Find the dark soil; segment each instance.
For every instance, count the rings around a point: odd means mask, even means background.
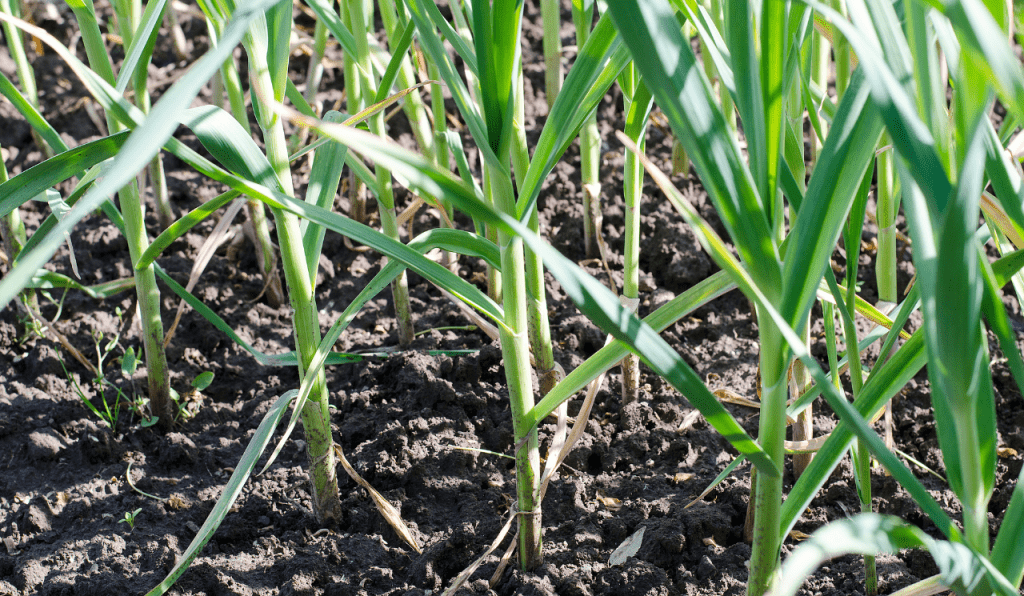
[[[414,553],[383,520],[364,491],[339,470],[345,512],[339,527],[323,530],[312,516],[300,430],[267,473],[251,479],[215,536],[171,592],[177,594],[440,594],[497,536],[515,494],[512,461],[484,451],[511,454],[513,433],[499,348],[479,331],[447,330],[424,333],[410,351],[327,369],[336,439],[360,474],[397,507],[424,549]],[[87,409],[82,396],[100,407],[102,399],[88,372],[49,336],[26,335],[23,317],[12,304],[0,312],[0,590],[0,594],[142,594],[161,582],[206,518],[254,431],[276,398],[299,384],[294,368],[264,368],[194,311],[187,311],[168,350],[173,386],[183,394],[202,371],[214,371],[214,383],[190,401],[199,411],[166,434],[140,426],[140,417],[124,405],[112,429]],[[749,490],[749,466],[742,467],[693,507],[685,508],[736,454],[676,390],[647,373],[641,402],[622,407],[616,369],[600,393],[586,433],[551,486],[543,506],[545,564],[534,573],[519,572],[515,563],[489,588],[502,547],[476,571],[463,593],[585,595],[744,594],[750,548],[741,537]],[[746,299],[735,291],[696,311],[665,331],[664,336],[709,383],[754,399],[758,336]],[[256,348],[273,354],[291,349],[290,309],[267,306],[252,249],[239,251],[236,263],[221,249],[194,292]],[[644,315],[716,269],[650,181],[643,210],[642,268],[652,280],[640,307]],[[76,292],[51,291],[40,303],[51,324],[92,361],[97,357],[93,335],[120,336],[105,375],[130,399],[144,393],[144,376],[123,379],[116,361],[126,348],[141,349],[131,293],[100,301]],[[556,249],[583,262],[578,156],[574,147],[548,180],[540,199],[542,226]],[[322,323],[326,329],[380,267],[376,254],[350,252],[337,236],[328,235],[318,281]],[[99,136],[83,106],[84,90],[55,56],[34,56],[45,114],[71,144]],[[606,158],[602,170],[608,264],[616,283],[621,283],[622,154],[612,132],[621,128],[621,97],[612,91],[599,110]],[[130,273],[126,242],[99,213],[80,223],[72,238],[83,281],[90,284],[122,278]],[[896,404],[896,446],[934,470],[943,471],[923,372],[904,389]],[[549,277],[549,303],[557,360],[569,371],[602,346],[605,336],[580,314]],[[398,344],[390,296],[387,291],[371,301],[341,340],[340,350],[382,350]],[[806,533],[859,509],[849,462],[841,464],[796,528]],[[528,5],[526,19],[527,128],[535,140],[546,115],[537,9]],[[1024,408],[1004,365],[994,367],[1001,445],[1024,453]],[[26,125],[7,102],[1,102],[3,160],[13,175],[42,160]],[[432,285],[413,275],[410,284],[418,331],[469,322]],[[938,572],[925,553],[910,551],[879,557],[880,591],[889,593]],[[806,585],[804,594],[862,594],[863,566],[848,556],[828,563]],[[181,215],[223,190],[167,157],[174,210]],[[876,507],[937,533],[906,492],[878,470],[873,477]],[[182,284],[212,223],[204,222],[158,260]],[[1007,451],[1001,462],[990,516],[997,527],[1021,466],[1021,456]],[[646,533],[637,555],[620,565],[608,565],[609,553],[642,526]],[[710,220],[718,221],[697,179],[677,175],[676,182]],[[941,504],[957,515],[960,506],[945,483],[914,467]],[[658,164],[668,168],[671,139],[653,126],[648,151]],[[162,36],[153,75],[164,79],[181,66]],[[181,16],[197,56],[207,44],[202,20]],[[863,255],[865,298],[874,302],[873,252]],[[732,413],[755,435],[757,412],[730,404]],[[338,100],[340,78],[328,71],[322,99]],[[39,224],[46,208],[32,203],[23,212],[31,230]],[[826,432],[836,424],[826,406],[820,406],[815,431]],[[391,123],[394,138],[413,143],[401,114]],[[171,321],[178,301],[169,290],[163,292],[164,323]],[[67,41],[72,34],[67,22],[41,22]],[[461,273],[478,280],[483,267],[464,258]],[[70,272],[67,248],[51,262],[52,269]],[[13,63],[0,48],[0,70],[14,78]],[[427,350],[474,350],[466,356],[428,355]],[[910,279],[909,255],[903,255],[901,287]],[[433,216],[420,215],[419,230],[437,224]],[[574,43],[569,19],[562,33],[567,45]],[[133,528],[120,520],[140,508]],[[588,270],[606,281],[602,266]],[[540,428],[545,442],[554,425]]]

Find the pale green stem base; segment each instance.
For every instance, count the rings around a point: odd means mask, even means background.
[[[596,120],[596,113],[585,124],[580,134],[581,172],[583,193],[584,227],[584,243],[587,258],[597,258],[602,256],[599,236],[601,232],[603,218],[600,201],[601,186],[599,178],[600,150],[601,141]]]
[[[276,258],[265,208],[262,203],[254,199],[247,199],[246,211],[254,231],[265,285],[268,304],[275,308],[284,304],[286,299],[279,271],[276,266]],[[245,131],[250,131],[250,126],[239,72],[233,56],[226,59],[220,70],[220,80],[227,95],[232,115]]]
[[[792,441],[810,441],[813,437],[813,407],[809,406],[798,415],[795,423],[792,427]],[[790,395],[794,398],[803,394],[811,386],[811,379],[801,361],[794,361],[792,379],[790,385]],[[793,455],[794,478],[799,478],[813,459],[813,453],[799,453]]]
[[[415,334],[413,326],[408,284],[408,277],[404,269],[392,282],[391,286],[398,326],[398,337],[400,346],[407,349],[412,343]],[[375,168],[376,180],[380,193],[379,197],[380,201],[379,210],[383,231],[387,236],[395,240],[400,240],[397,220],[397,216],[392,187],[392,177],[390,171],[378,164]],[[370,123],[371,131],[379,136],[385,136],[383,114],[379,113],[371,117]],[[387,262],[386,256],[382,261]]]
[[[540,386],[540,396],[546,395],[561,378],[554,359],[547,308],[543,262],[534,252],[524,247],[529,336]],[[527,223],[534,232],[539,231],[539,217],[536,209]]]
[[[510,406],[513,418],[514,444],[524,444],[516,453],[516,476],[519,518],[519,549],[522,568],[527,571],[535,569],[542,563],[542,539],[541,512],[538,500],[540,462],[537,429],[526,423],[526,414],[535,406],[530,371],[530,360],[528,336],[526,265],[522,239],[500,231],[498,237],[502,268],[503,304],[506,327],[500,330],[500,340],[509,392]],[[515,211],[515,200],[511,180],[492,169],[489,173],[493,187],[493,200],[497,207],[507,213]]]
[[[170,396],[169,372],[163,344],[164,334],[160,310],[160,294],[153,265],[136,272],[134,276],[138,300],[146,362],[150,405],[152,414],[159,417],[158,426],[165,431],[170,430],[174,415]],[[144,215],[137,185],[133,182],[118,192],[132,264],[136,263],[150,245],[144,224]]]
[[[642,194],[642,176],[641,165],[634,152],[627,152],[625,156],[624,171],[625,233],[624,252],[624,271],[623,292],[624,304],[636,314],[639,298],[640,210]],[[628,354],[621,363],[623,404],[633,403],[639,399],[639,383],[640,377],[639,358],[634,354]],[[639,147],[642,152],[645,148],[646,142],[641,139]]]
[[[785,411],[788,392],[786,378],[788,360],[784,342],[768,316],[757,316],[761,326],[760,334],[761,342],[760,362],[762,379],[761,404],[758,441],[777,469],[782,470],[784,461],[784,436],[786,425]],[[779,520],[782,498],[782,477],[758,474],[754,496],[754,520],[752,554],[748,587],[748,596],[762,596],[772,588],[777,578],[781,542]]]
[[[561,88],[563,80],[561,62],[562,46],[560,34],[561,19],[560,14],[560,3],[556,0],[541,0],[541,17],[544,31],[543,40],[543,50],[545,62],[545,87],[546,101],[549,109],[552,107]]]
[[[298,356],[300,380],[304,378],[318,348],[321,338],[314,288],[303,250],[302,233],[297,216],[279,209],[272,209],[276,224],[289,300],[293,309],[293,325]],[[302,408],[301,414],[310,464],[311,489],[315,515],[319,523],[333,524],[342,516],[342,510],[338,490],[333,439],[330,422],[329,404],[323,368],[312,372],[317,377],[307,402]],[[281,118],[272,118],[260,123],[263,133],[267,157],[286,195],[294,194],[286,141]],[[250,35],[246,37],[246,47],[250,61],[250,75],[254,89],[253,98],[272,97],[272,86],[266,56],[266,46],[257,43]],[[270,114],[269,108],[263,105],[262,114]]]
[[[336,463],[330,422],[329,397],[322,368],[315,372],[317,378],[307,401],[301,412],[310,469],[311,490],[315,516],[320,523],[333,524],[341,518],[342,512],[336,474]],[[289,290],[289,299],[294,310],[293,321],[296,344],[300,362],[300,379],[304,377],[307,368],[313,359],[321,338],[318,315],[313,289],[302,251],[301,233],[297,219],[294,215],[273,209],[282,250],[284,270]]]

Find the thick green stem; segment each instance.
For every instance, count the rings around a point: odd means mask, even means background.
[[[449,170],[450,153],[446,135],[447,125],[447,118],[442,87],[440,83],[430,83],[431,109],[433,118],[434,134],[434,161],[442,169]],[[446,226],[453,215],[453,207],[445,200],[441,200],[440,203],[449,218],[444,220],[442,225]],[[430,79],[434,81],[440,81],[440,75],[436,65],[431,62],[428,66]]]
[[[784,443],[786,424],[786,404],[788,395],[786,377],[789,353],[781,334],[768,316],[759,314],[758,319],[760,331],[760,367],[762,384],[758,442],[779,471],[783,469]],[[782,476],[771,477],[761,473],[757,479],[754,495],[755,516],[748,592],[749,596],[761,596],[773,587],[777,576],[781,541],[779,521],[782,498]]]
[[[21,251],[27,241],[27,234],[26,229],[17,209],[13,209],[7,216],[0,218],[0,237],[2,237],[4,244],[4,249],[10,261],[13,262]],[[9,178],[5,163],[0,158],[0,184],[7,182]]]
[[[333,523],[340,519],[342,513],[335,470],[336,466],[330,420],[329,403],[323,367],[315,372],[317,377],[310,395],[301,412],[307,446],[315,516],[322,523]],[[289,297],[294,313],[293,323],[299,360],[300,380],[304,377],[307,368],[314,358],[321,337],[313,284],[306,268],[302,245],[302,236],[297,218],[292,214],[273,209],[283,256],[283,267],[289,291]],[[281,142],[284,143],[283,130],[280,130]]]
[[[379,210],[383,233],[395,240],[400,240],[392,184],[391,171],[379,164],[375,164],[375,176],[379,194]],[[414,337],[414,332],[408,286],[408,276],[404,270],[393,280],[391,285],[397,320],[399,344],[405,348],[410,346]],[[377,82],[370,80],[372,69],[370,51],[365,30],[357,28],[354,32],[359,61],[363,77],[360,83],[360,87],[364,94],[362,108],[374,104]],[[387,137],[383,112],[379,112],[370,117],[369,124],[372,133],[382,138]],[[368,20],[361,0],[350,3],[350,13],[351,21],[356,24],[364,23]]]
[[[979,553],[987,554],[990,547],[988,517],[988,501],[990,496],[986,490],[982,472],[984,467],[980,459],[979,445],[983,443],[977,432],[977,407],[972,400],[964,400],[968,405],[964,410],[955,412],[957,439],[964,494],[962,499],[965,536],[967,543]]]
[[[831,62],[831,48],[826,37],[816,30],[812,30],[811,50],[812,80],[822,89],[827,89]],[[811,138],[811,166],[816,163],[818,157],[823,147],[824,139],[827,135],[827,122],[820,110],[809,114],[809,117],[815,120],[821,132],[821,138],[812,129]],[[799,88],[798,84],[793,86]]]
[[[560,3],[556,0],[541,0],[540,5],[543,28],[543,49],[545,64],[545,91],[547,104],[550,110],[562,86],[563,77],[561,63],[562,46],[560,34],[561,19],[560,14]]]
[[[148,171],[157,208],[157,213],[161,228],[167,228],[175,219],[171,208],[162,159],[158,153],[149,164]],[[114,4],[118,27],[125,50],[131,46],[140,23],[142,11],[141,1],[136,0],[117,0]],[[151,100],[148,90],[148,67],[152,50],[150,49],[137,66],[131,77],[132,88],[135,93],[135,103],[144,113],[148,113],[151,107]]]
[[[815,29],[811,34],[810,56],[811,60],[811,80],[822,89],[828,89],[828,79],[831,69],[831,48],[828,44],[828,40]],[[820,138],[814,131],[815,127],[811,127],[811,155],[810,165],[812,169],[817,162],[824,143],[824,139],[828,132],[828,123],[819,109],[806,115],[813,120],[821,132]],[[794,85],[799,89],[800,85]],[[799,128],[795,130],[803,130]]]
[[[316,98],[324,73],[323,61],[328,39],[328,30],[323,20],[317,19],[314,29],[312,53],[307,67],[306,86],[303,93],[303,98],[318,114],[322,114],[316,102]],[[293,154],[309,140],[310,129],[306,127],[299,127],[289,140],[289,153]],[[314,157],[309,155],[310,163]]]
[[[894,169],[893,150],[886,150],[877,156],[877,194],[876,219],[878,230],[875,270],[879,301],[879,308],[885,312],[894,307],[898,299],[897,288],[897,270],[896,221],[900,201]],[[887,406],[884,417],[884,436],[886,444],[890,449],[894,446],[892,409],[895,398]],[[885,133],[880,143],[885,144],[890,140]]]
[[[165,229],[175,221],[174,215],[170,205],[168,184],[167,186],[166,177],[161,155],[158,153],[149,164],[148,171],[157,208],[158,219],[161,227]]]
[[[581,180],[583,193],[583,207],[584,245],[587,258],[602,257],[600,236],[602,225],[602,215],[600,201],[601,186],[599,175],[601,140],[595,112],[586,121],[580,131]],[[573,12],[578,47],[583,47],[590,35],[592,14],[592,10],[578,11],[574,3]]]
[[[561,378],[554,359],[547,308],[543,262],[533,251],[524,248],[529,335],[532,348],[542,396],[547,394]],[[529,228],[536,233],[539,232],[539,215],[535,209],[528,221]]]
[[[160,295],[156,280],[155,269],[152,265],[141,270],[136,270],[134,276],[139,305],[146,359],[150,403],[153,414],[160,417],[158,423],[161,429],[169,430],[174,417],[169,390],[169,372],[163,344],[164,336],[160,310]],[[144,223],[144,213],[137,187],[133,182],[118,192],[132,264],[136,263],[149,246],[149,242]]]
[[[399,344],[403,347],[410,347],[415,334],[413,326],[408,284],[408,277],[404,269],[392,282],[391,286],[398,325]],[[375,167],[376,181],[379,189],[380,213],[383,231],[388,236],[396,240],[400,239],[390,171],[379,165]],[[379,113],[371,117],[371,131],[383,137],[383,114]],[[384,256],[382,266],[388,262]]]
[[[534,399],[530,371],[527,312],[527,294],[523,242],[519,237],[499,231],[498,239],[502,268],[503,305],[506,328],[500,330],[500,340],[509,392],[510,406],[513,418],[514,444],[523,446],[515,453],[519,524],[520,561],[524,570],[533,570],[542,562],[541,538],[541,512],[538,499],[540,461],[536,428],[526,422],[527,415],[534,405]],[[515,200],[511,180],[488,165],[492,186],[493,200],[500,210],[506,213],[515,213]]]
[[[813,437],[813,406],[810,405],[797,415],[795,423],[792,427],[792,441],[810,441]],[[812,380],[801,360],[795,360],[792,367],[792,373],[789,385],[791,398],[796,399],[810,388]],[[793,455],[794,478],[799,478],[813,459],[813,453],[798,453]],[[803,338],[805,343],[809,348],[809,331],[805,330]]]
[[[584,210],[584,242],[587,258],[595,258],[601,256],[599,235],[601,231],[603,217],[601,211],[600,199],[601,187],[599,178],[600,148],[601,143],[595,112],[585,123],[580,133],[581,170]]]
[[[317,92],[321,83],[324,71],[323,60],[328,39],[328,31],[324,22],[318,19],[314,29],[314,43],[313,54],[310,58],[307,75],[307,83],[304,92],[304,97],[309,105],[315,105]],[[310,130],[304,127],[303,130]]]
[[[502,294],[503,288],[501,271],[487,263],[486,267],[487,285],[488,295],[491,299],[500,304],[502,300]],[[493,203],[494,192],[492,189],[491,167],[485,167],[484,174],[483,185],[484,195],[492,202],[491,207],[496,207]],[[498,233],[496,227],[491,225],[486,225],[486,239],[497,244],[499,240]]]
[[[314,280],[310,277],[303,248],[301,231],[297,216],[285,211],[274,209],[289,300],[293,309],[293,324],[298,355],[300,378],[304,377],[320,343],[321,336],[314,292]],[[335,470],[336,466],[329,412],[329,397],[322,367],[315,372],[317,379],[307,401],[303,406],[301,413],[310,465],[311,488],[315,515],[320,523],[334,523],[341,517],[341,507]],[[293,195],[293,187],[283,126],[280,117],[269,116],[261,123],[268,159],[286,194]],[[254,102],[273,96],[266,47],[256,43],[253,36],[246,36],[246,48],[249,56]],[[269,106],[262,106],[261,113],[265,115],[271,114]]]
[[[13,209],[7,216],[0,218],[0,241],[4,250],[7,255],[9,264],[13,265],[14,262],[27,242],[27,236],[26,229],[17,209]],[[22,299],[31,310],[38,311],[38,297],[33,289],[25,289],[22,293]],[[0,158],[0,185],[8,180],[8,174],[5,163]]]
[[[360,112],[362,95],[361,86],[361,79],[356,56],[346,55],[343,64],[344,86],[346,101],[346,109],[349,114],[355,114]],[[362,223],[366,221],[366,186],[354,172],[350,171],[349,186],[350,205],[349,216],[355,221]],[[343,6],[340,12],[344,23],[351,31],[355,26],[350,11]],[[363,31],[365,26],[359,26],[358,30]]]
[[[136,271],[134,275],[138,299],[142,331],[142,339],[145,351],[150,403],[153,413],[159,417],[159,428],[169,431],[173,419],[170,396],[169,374],[163,343],[164,334],[160,313],[160,295],[155,276],[155,268],[152,266]],[[133,267],[149,245],[144,220],[144,213],[137,182],[133,181],[118,192],[131,261]],[[91,0],[73,7],[91,68],[109,83],[114,84],[113,69],[97,24]],[[122,128],[116,119],[107,113],[106,121],[109,132],[114,133]]]
[[[834,35],[832,43],[836,66],[836,104],[838,105],[849,85],[852,71],[852,64],[850,48],[850,44],[842,34],[833,28]],[[842,0],[832,0],[832,7],[846,16],[846,3]]]
[[[23,222],[20,217],[18,210],[15,209],[9,214],[0,219],[0,239],[3,243],[3,249],[7,257],[9,262],[13,262],[17,257],[27,240],[25,227]],[[6,182],[6,176],[0,176],[0,183]]]
[[[840,309],[843,322],[851,382],[852,396],[854,402],[860,394],[863,384],[863,372],[857,347],[859,342],[853,316],[851,309],[856,297],[856,264],[859,251],[855,248],[847,247],[850,260],[848,264],[847,285],[847,294],[845,298],[845,308]],[[872,512],[872,496],[870,454],[867,446],[858,440],[854,443],[852,454],[859,499],[862,512]],[[865,589],[867,596],[875,596],[877,592],[877,575],[875,557],[871,555],[864,555],[865,575]]]
[[[238,69],[233,56],[229,56],[224,62],[220,70],[220,77],[227,95],[232,115],[246,131],[250,130],[247,111],[244,98],[244,93],[241,80]]]
[[[529,340],[539,381],[541,396],[546,395],[564,376],[564,372],[555,364],[547,308],[544,269],[543,262],[535,252],[524,246],[525,272],[525,284]],[[514,110],[515,114],[511,158],[514,174],[517,181],[523,180],[529,167],[529,153],[525,131],[522,126],[525,113],[522,64],[520,60],[517,68],[516,83],[514,98]],[[539,234],[539,208],[535,207],[527,221],[528,225],[532,231]]]
[[[714,80],[717,88],[723,112],[725,116],[727,124],[734,133],[738,131],[735,104],[731,95],[718,78],[717,72],[711,60],[705,60],[705,67],[709,80]],[[722,0],[711,0],[711,7],[710,11],[716,27],[720,31],[724,31],[724,17]]]
[[[639,302],[640,209],[642,194],[642,166],[636,155],[630,151],[626,151],[624,169],[625,234],[624,249],[624,271],[623,292],[624,304],[635,313]],[[640,373],[638,356],[631,353],[622,360],[622,382],[623,402],[627,404],[637,401],[639,397],[639,383]],[[640,139],[639,147],[642,152],[645,148],[645,141]]]
[[[892,150],[886,150],[877,156],[877,201],[876,218],[879,231],[875,272],[879,299],[895,304],[898,298],[896,283],[896,230],[895,225],[899,206],[893,160]],[[888,143],[888,135],[885,135],[880,143]]]
[[[25,50],[23,33],[9,22],[3,21],[2,28],[11,57],[15,63],[19,82],[24,96],[33,107],[39,109],[38,94],[38,89],[33,69]],[[46,158],[53,157],[55,148],[50,147],[33,127],[30,131],[36,146],[40,148]],[[11,0],[0,0],[0,11],[13,16],[20,18],[20,6],[15,0],[12,4]]]
[[[445,133],[447,129],[447,117],[443,94],[443,86],[439,83],[430,83],[431,107],[434,124],[435,146],[435,161],[437,165],[445,169],[449,169],[449,149]],[[432,63],[428,65],[430,80],[439,81],[440,75],[436,65]]]
[[[249,197],[245,207],[256,237],[260,263],[266,286],[267,303],[276,308],[285,303],[285,295],[279,272],[276,266],[275,250],[270,233],[269,223],[263,203]],[[229,56],[222,65],[219,78],[227,95],[232,115],[245,131],[249,131],[250,127],[240,75],[233,56]],[[211,23],[212,38],[216,39],[219,25]]]
[[[425,104],[418,88],[405,96],[402,107],[407,117],[422,154],[433,160],[435,153],[435,141]],[[397,42],[399,20],[395,4],[390,2],[381,2],[377,4],[390,43]],[[407,89],[415,85],[415,74],[408,55],[402,59],[397,78],[399,86],[403,89]]]

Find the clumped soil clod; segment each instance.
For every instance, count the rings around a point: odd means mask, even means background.
[[[310,511],[304,449],[291,442],[268,472],[251,480],[212,541],[171,591],[180,594],[438,594],[485,549],[501,528],[515,493],[512,461],[480,450],[511,454],[513,437],[499,349],[480,332],[445,330],[422,334],[407,352],[327,369],[336,438],[359,473],[396,506],[425,549],[417,556],[384,522],[363,490],[340,472],[343,514],[337,527],[323,532]],[[72,380],[98,405],[89,373],[48,337],[25,336],[21,313],[9,307],[0,313],[0,565],[0,594],[142,594],[160,582],[201,526],[257,425],[276,397],[299,385],[294,368],[264,368],[192,310],[186,314],[168,350],[173,385],[184,395],[192,379],[207,369],[217,374],[211,387],[189,398],[198,413],[166,435],[139,426],[139,418],[122,406],[116,429],[107,428],[84,406]],[[513,566],[489,588],[501,549],[480,567],[462,593],[572,595],[743,594],[751,549],[741,539],[750,481],[745,466],[693,507],[686,507],[735,455],[725,440],[693,413],[688,401],[654,376],[642,376],[641,401],[620,407],[617,368],[600,394],[587,432],[552,483],[543,505],[545,565],[528,575]],[[743,396],[755,397],[757,336],[747,300],[734,291],[667,329],[665,336],[698,372]],[[292,342],[288,307],[267,307],[253,250],[216,256],[194,292],[246,339],[265,352],[285,352]],[[643,206],[641,268],[650,274],[640,313],[648,313],[715,270],[674,211],[649,182]],[[121,334],[121,346],[139,348],[139,332],[130,295],[97,301],[72,290],[66,295],[55,327],[89,358],[95,355],[92,333]],[[555,247],[574,260],[584,260],[578,154],[574,148],[550,176],[540,199],[541,225]],[[330,324],[378,269],[375,255],[348,251],[339,237],[328,235],[318,294],[322,325]],[[46,116],[76,144],[99,136],[81,102],[85,92],[56,58],[42,55],[34,60]],[[605,142],[602,170],[605,234],[612,277],[621,284],[622,154],[612,131],[622,128],[614,92],[599,108],[598,119]],[[127,243],[103,217],[95,214],[76,227],[72,241],[85,284],[129,276]],[[896,400],[896,447],[936,471],[943,471],[923,372]],[[569,371],[602,346],[604,339],[551,281],[548,286],[556,359]],[[374,351],[398,345],[392,302],[387,291],[369,304],[342,339],[341,349]],[[852,471],[844,462],[815,500],[797,528],[805,533],[859,509]],[[528,4],[524,40],[528,131],[538,131],[546,114],[539,20]],[[1004,365],[994,367],[1001,444],[1024,454],[1024,410]],[[0,103],[0,143],[12,174],[41,161],[27,127],[9,104]],[[411,298],[418,329],[462,325],[468,321],[431,285],[411,274]],[[804,594],[858,594],[864,589],[861,559],[848,556],[827,564],[806,584]],[[880,592],[889,593],[937,572],[927,554],[910,551],[878,559]],[[180,214],[223,190],[167,157],[173,205]],[[878,470],[873,475],[876,510],[934,529],[905,492]],[[182,283],[212,222],[206,222],[164,254],[158,263]],[[1000,463],[991,519],[997,528],[1022,460],[1012,449]],[[607,565],[610,553],[642,526],[646,532],[637,554],[619,566]],[[647,153],[664,165],[670,158],[671,140],[655,127],[651,130]],[[112,368],[108,374],[129,398],[144,393],[145,379],[125,380]],[[176,68],[169,40],[161,36],[154,64],[170,73]],[[918,470],[943,505],[958,506],[944,482]],[[206,44],[203,24],[182,14],[182,23],[196,48]],[[390,136],[410,145],[412,137],[401,113],[391,123]],[[691,184],[692,199],[708,220],[717,221],[698,184]],[[729,405],[751,434],[756,432],[756,412]],[[831,429],[835,421],[824,406],[815,421],[818,434]],[[323,99],[332,104],[341,93],[328,71]],[[427,355],[426,350],[478,350],[465,356]],[[178,302],[166,291],[163,312],[169,321]],[[43,213],[31,208],[24,213],[30,229],[39,224]],[[64,248],[51,265],[65,271],[69,258]],[[0,70],[13,77],[12,62],[0,51]],[[54,317],[58,308],[43,299],[43,315]],[[118,521],[139,508],[133,528]],[[467,275],[483,267],[464,258]],[[871,299],[873,276],[866,277],[865,291]],[[590,272],[606,280],[602,266]],[[544,425],[542,442],[554,427]]]

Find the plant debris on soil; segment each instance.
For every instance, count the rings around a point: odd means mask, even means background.
[[[513,459],[513,436],[500,349],[479,330],[435,330],[420,335],[411,350],[330,367],[327,372],[336,439],[359,474],[395,505],[424,549],[416,555],[383,520],[364,490],[339,471],[345,515],[336,528],[320,528],[312,514],[300,431],[266,473],[252,477],[222,525],[199,557],[171,590],[171,594],[308,594],[409,595],[439,594],[498,536],[515,496]],[[27,334],[25,314],[11,305],[0,316],[0,594],[143,594],[164,579],[206,518],[256,427],[275,399],[299,384],[295,368],[265,368],[194,311],[188,309],[168,349],[173,384],[191,408],[165,436],[147,427],[125,401],[112,428],[89,410],[83,399],[103,409],[94,376],[45,331]],[[483,562],[461,593],[563,595],[715,595],[745,593],[750,547],[742,540],[749,488],[749,465],[742,466],[698,503],[689,504],[737,454],[679,394],[653,374],[644,375],[641,401],[622,407],[615,368],[600,393],[586,433],[551,484],[543,505],[545,564],[534,573],[522,573],[514,562],[492,582],[504,545]],[[756,400],[757,333],[747,300],[735,291],[686,316],[663,335],[710,384]],[[289,307],[267,307],[253,250],[220,250],[193,291],[244,339],[268,354],[289,351],[292,345]],[[139,326],[130,292],[103,300],[54,289],[40,300],[46,324],[95,362],[97,333],[118,340],[104,373],[129,401],[144,396],[144,371],[125,379],[115,361],[128,348],[140,349]],[[681,220],[648,181],[643,206],[641,268],[648,275],[640,312],[645,315],[716,270]],[[895,400],[896,447],[931,470],[912,465],[940,503],[957,516],[960,506],[945,482],[923,371]],[[615,140],[621,97],[613,90],[598,110],[605,143],[601,177],[607,264],[586,263],[601,281],[621,283],[623,149]],[[572,148],[547,181],[539,200],[541,226],[554,246],[575,261],[584,261],[577,153]],[[34,56],[45,115],[71,144],[100,136],[86,111],[86,91],[55,56]],[[322,325],[328,326],[380,268],[377,255],[347,250],[340,237],[328,235],[317,283]],[[1004,364],[994,369],[1001,453],[989,519],[997,528],[1022,465],[1024,408]],[[71,241],[85,285],[131,276],[127,244],[107,218],[95,213],[75,228]],[[606,337],[581,315],[549,276],[549,307],[557,360],[570,371],[602,346]],[[860,510],[849,462],[837,468],[783,547],[784,559],[804,533]],[[389,291],[372,300],[341,339],[340,350],[378,352],[398,345]],[[546,114],[537,9],[528,4],[524,28],[528,129],[535,141]],[[0,145],[12,176],[42,160],[26,125],[9,103],[0,103]],[[469,323],[431,284],[412,274],[410,284],[417,331]],[[889,593],[938,572],[927,553],[907,551],[878,558],[880,593]],[[828,563],[804,585],[804,595],[863,594],[862,560],[847,556]],[[224,190],[165,155],[174,210],[182,214]],[[877,468],[873,474],[874,506],[938,534],[904,490]],[[171,246],[158,263],[182,284],[212,223],[208,220]],[[670,163],[671,138],[652,126],[647,152],[661,166]],[[707,219],[718,221],[696,179],[675,177]],[[153,68],[168,74],[183,67],[161,35]],[[202,20],[181,15],[196,56],[208,42]],[[640,547],[623,562],[608,563],[613,551],[642,528]],[[873,252],[863,254],[864,297],[874,303]],[[339,82],[329,70],[320,97],[328,106],[340,98]],[[756,433],[757,411],[727,404],[751,434]],[[833,429],[836,418],[821,404],[815,419],[816,435]],[[403,114],[391,120],[391,137],[413,145]],[[31,230],[46,216],[45,207],[32,203],[22,212]],[[205,371],[215,372],[214,382],[202,392],[189,392],[191,381]],[[171,321],[179,300],[168,290],[163,295],[164,324]],[[68,23],[41,22],[65,41],[73,35]],[[48,267],[70,273],[66,246]],[[483,266],[463,258],[462,275],[473,280]],[[0,49],[0,70],[14,79],[13,62]],[[418,229],[438,225],[433,215],[421,212]],[[901,285],[910,277],[909,255],[903,255]],[[456,355],[432,355],[429,350],[468,350]],[[139,508],[133,524],[118,523]],[[541,426],[543,443],[555,426]],[[150,235],[159,232],[151,214]],[[347,213],[346,197],[336,207]]]

